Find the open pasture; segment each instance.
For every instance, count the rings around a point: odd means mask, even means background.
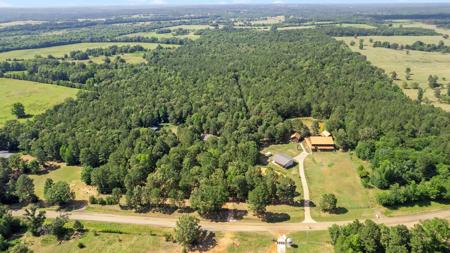
[[[57,104],[62,103],[67,98],[74,97],[78,91],[78,89],[69,88],[55,85],[32,82],[28,81],[0,78],[0,126],[4,124],[6,121],[15,119],[15,116],[11,114],[12,105],[19,102],[23,104],[25,108],[25,112],[31,116],[37,115],[42,113],[46,110]]]
[[[450,112],[450,105],[440,102],[435,98],[433,89],[429,88],[428,83],[428,79],[429,75],[437,75],[440,79],[437,81],[446,85],[450,79],[450,54],[444,54],[436,52],[428,52],[416,51],[410,50],[408,54],[405,50],[397,50],[382,48],[374,48],[369,41],[371,37],[375,38],[375,36],[365,37],[364,49],[360,50],[358,46],[358,40],[352,37],[341,37],[336,39],[344,41],[349,46],[352,51],[358,52],[366,56],[369,61],[376,66],[384,70],[388,74],[394,71],[398,74],[398,79],[394,82],[401,87],[404,81],[410,85],[415,82],[419,83],[419,87],[423,88],[425,92],[424,97],[429,100],[432,104],[445,110]],[[403,38],[406,36],[392,36],[391,40],[394,41],[408,40],[413,41],[420,40],[422,36],[417,36],[409,38]],[[417,89],[403,89],[405,94],[412,99],[417,99]],[[407,67],[411,68],[411,76],[410,80],[405,80],[405,72]],[[357,45],[350,46],[351,41],[355,41]],[[425,38],[431,40],[430,36],[423,36]],[[442,93],[446,93],[446,89],[442,89]]]
[[[62,57],[72,51],[79,50],[83,51],[88,49],[97,48],[106,48],[114,45],[118,46],[133,45],[141,45],[148,49],[153,49],[157,47],[159,43],[144,43],[112,42],[108,42],[106,43],[79,43],[67,45],[50,47],[43,48],[33,49],[18,50],[0,53],[0,60],[13,59],[31,59],[38,55],[45,57],[49,55],[53,55],[55,57]]]
[[[358,218],[374,218],[377,205],[374,196],[374,192],[364,188],[362,185],[356,169],[360,165],[365,163],[349,153],[337,152],[317,152],[307,157],[305,161],[305,171],[309,187],[311,199],[316,206],[312,208],[312,215],[314,219],[318,221],[329,220],[333,221],[338,220],[348,220]],[[337,214],[330,214],[321,212],[319,206],[321,195],[327,193],[336,194],[338,211]]]

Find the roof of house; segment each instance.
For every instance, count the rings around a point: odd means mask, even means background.
[[[326,137],[332,136],[331,135],[331,133],[326,130],[324,130],[321,134],[321,136]]]
[[[15,154],[13,153],[11,153],[7,151],[0,151],[0,158],[8,158],[12,156],[13,155]]]
[[[301,138],[301,134],[297,132],[291,135],[291,139],[298,138],[298,139]]]
[[[201,137],[202,141],[206,141],[212,137],[215,137],[215,135],[209,134],[202,134]]]
[[[334,145],[334,142],[332,137],[330,136],[326,137],[322,136],[312,136],[308,138],[312,146],[313,145]]]
[[[273,161],[278,164],[284,166],[286,166],[293,162],[293,159],[289,156],[285,154],[277,154],[273,157]]]

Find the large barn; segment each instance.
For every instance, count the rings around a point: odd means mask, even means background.
[[[311,151],[334,151],[335,149],[335,144],[333,139],[331,136],[325,137],[327,136],[312,136],[307,138],[306,139],[306,143],[308,147],[309,147]]]

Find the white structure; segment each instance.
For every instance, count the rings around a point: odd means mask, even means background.
[[[286,235],[283,235],[279,237],[277,241],[277,253],[286,253],[286,245],[287,247],[286,239]]]
[[[291,238],[287,238],[286,235],[283,235],[279,237],[277,241],[277,252],[280,253],[285,253],[287,247],[291,247],[293,243],[293,240]]]

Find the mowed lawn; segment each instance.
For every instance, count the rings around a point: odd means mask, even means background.
[[[158,43],[144,43],[112,42],[102,43],[79,43],[67,45],[50,47],[34,49],[17,50],[13,51],[0,53],[0,60],[13,59],[31,59],[38,55],[45,57],[49,55],[53,55],[55,57],[62,57],[66,54],[68,54],[72,51],[79,50],[83,51],[87,49],[98,48],[106,48],[114,45],[118,46],[133,45],[141,45],[148,49],[153,49],[157,47]],[[165,45],[168,46],[173,46],[171,45]]]
[[[317,152],[307,157],[305,161],[305,171],[309,187],[311,199],[317,205],[311,209],[313,218],[319,221],[329,220],[330,221],[372,218],[375,216],[377,206],[373,191],[364,188],[361,184],[356,168],[363,162],[353,156],[349,153],[337,152]],[[340,211],[339,214],[330,214],[321,212],[319,206],[321,195],[325,193],[332,193],[336,195],[338,201],[337,205]]]
[[[0,127],[7,121],[16,118],[11,113],[12,104],[19,102],[24,105],[26,113],[32,116],[40,114],[55,105],[63,102],[67,98],[74,97],[78,91],[78,89],[69,88],[55,85],[46,84],[27,81],[2,78],[0,78]]]
[[[30,176],[33,180],[35,187],[35,192],[38,197],[42,199],[44,198],[44,185],[47,178],[51,178],[54,182],[61,181],[67,182],[71,186],[71,190],[76,193],[75,199],[79,200],[82,199],[88,199],[88,194],[92,192],[91,186],[88,186],[81,182],[81,172],[82,168],[77,166],[67,166],[61,165],[61,167],[57,169],[49,171],[49,173],[40,175],[32,175]],[[83,196],[80,191],[88,191],[87,196]]]
[[[329,253],[334,252],[333,247],[330,242],[330,237],[328,231],[306,231],[293,233],[288,235],[288,237],[293,239],[294,244],[298,246],[297,248],[288,248],[287,251],[289,253],[314,253],[318,252],[323,253]]]
[[[353,51],[358,52],[366,56],[369,61],[376,66],[383,69],[388,74],[394,71],[398,74],[399,80],[395,81],[400,87],[404,81],[410,85],[415,82],[418,82],[420,87],[424,89],[425,93],[424,97],[430,100],[432,104],[445,110],[450,112],[450,104],[440,103],[434,95],[434,90],[428,87],[428,79],[429,75],[436,75],[440,78],[438,82],[446,84],[450,81],[450,54],[444,54],[436,52],[426,52],[410,50],[408,55],[405,50],[397,50],[381,48],[374,48],[369,41],[369,37],[365,37],[365,46],[363,50],[359,49],[357,40],[352,37],[341,37],[337,40],[343,40],[348,46],[352,40],[356,42],[356,46],[349,46]],[[422,36],[416,36],[408,38],[404,36],[390,36],[392,42],[409,40],[412,41],[420,40]],[[417,89],[403,89],[405,94],[412,99],[417,99]],[[407,67],[411,68],[412,74],[410,80],[405,80],[405,75],[405,71]],[[438,40],[433,36],[423,36],[431,40]],[[442,94],[446,94],[446,89],[441,89]],[[442,78],[446,78],[445,82]]]
[[[142,225],[134,225],[111,223],[107,223],[83,221],[82,223],[88,231],[80,237],[75,238],[59,242],[53,235],[47,235],[40,237],[33,237],[27,234],[23,239],[33,252],[47,253],[60,252],[71,253],[80,252],[84,253],[113,252],[129,253],[166,252],[181,252],[181,247],[174,243],[165,241],[164,236],[165,233],[171,233],[173,229],[151,227]],[[86,247],[81,249],[77,246],[80,242]],[[69,228],[73,225],[69,223]]]

